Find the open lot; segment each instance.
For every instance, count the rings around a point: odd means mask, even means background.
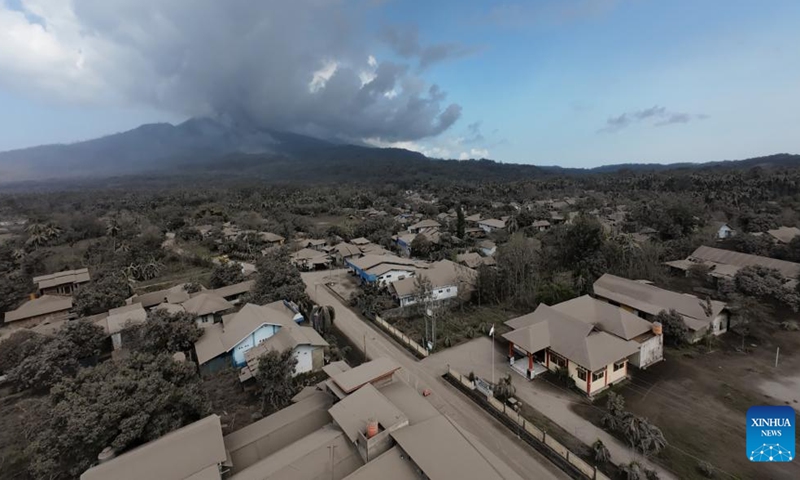
[[[485,334],[494,325],[498,334],[505,328],[504,322],[518,315],[515,313],[496,306],[486,307],[479,307],[471,305],[465,305],[441,313],[436,319],[436,344],[434,351],[456,346]],[[422,345],[426,326],[425,318],[420,314],[407,318],[386,319],[386,321]]]
[[[655,460],[674,472],[681,478],[703,478],[697,470],[698,461],[707,461],[719,469],[718,478],[748,478],[793,479],[800,478],[800,463],[751,463],[746,456],[746,411],[750,406],[788,404],[797,409],[800,401],[800,333],[785,332],[766,326],[759,332],[760,342],[747,354],[735,351],[742,341],[733,333],[724,335],[717,346],[708,352],[702,347],[666,351],[666,360],[644,371],[633,371],[632,379],[613,389],[624,396],[627,410],[647,418],[662,429],[670,445]],[[572,409],[598,426],[603,411],[590,406],[573,404]],[[776,347],[780,347],[781,357],[778,368],[774,367]],[[594,404],[603,408],[605,400],[601,398]]]

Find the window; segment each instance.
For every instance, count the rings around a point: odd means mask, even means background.
[[[585,382],[587,378],[587,373],[588,373],[585,369],[581,368],[578,368],[577,371],[577,375],[579,379]]]
[[[593,372],[592,375],[592,381],[595,382],[604,378],[605,372],[605,370],[598,370],[600,371]]]
[[[550,361],[556,365],[561,368],[566,368],[567,366],[567,360],[559,355],[552,352],[549,353],[550,357]]]
[[[625,366],[625,361],[623,360],[624,361],[615,362],[613,366],[613,371],[616,372],[624,368]]]
[[[451,289],[449,288],[447,288],[446,291],[448,293],[450,293]]]

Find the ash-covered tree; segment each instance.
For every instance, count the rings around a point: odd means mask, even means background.
[[[93,315],[105,312],[113,308],[119,307],[125,304],[125,300],[130,296],[131,292],[130,286],[124,276],[118,273],[108,272],[97,272],[91,281],[79,287],[75,295],[74,307],[77,313],[84,316]]]
[[[32,458],[30,473],[35,478],[61,479],[76,478],[95,462],[98,454],[108,446],[120,453],[138,445],[154,440],[176,429],[198,420],[208,414],[209,406],[194,364],[174,361],[169,355],[152,356],[148,354],[134,353],[118,361],[102,363],[95,367],[82,369],[76,377],[67,379],[52,388],[50,399],[51,405],[49,421],[29,447]]]
[[[268,251],[257,263],[258,272],[255,283],[251,292],[251,300],[255,303],[262,305],[281,300],[289,300],[297,303],[307,300],[306,288],[299,271],[290,262],[285,250]]]
[[[665,343],[676,347],[681,346],[687,343],[689,338],[689,330],[681,315],[674,309],[663,310],[657,314],[654,320],[662,324]]]
[[[215,289],[238,283],[244,281],[244,276],[242,272],[242,266],[237,262],[226,262],[214,266],[209,282],[210,288]]]
[[[291,403],[291,398],[297,394],[298,387],[294,377],[294,370],[297,364],[297,359],[290,348],[281,352],[270,350],[258,359],[258,369],[254,377],[261,390],[262,408],[265,414],[271,412],[278,411]]]
[[[101,327],[84,320],[78,320],[64,325],[53,338],[37,339],[30,339],[28,344],[23,346],[26,355],[9,371],[9,378],[24,390],[29,388],[40,391],[46,390],[66,377],[74,376],[80,368],[79,360],[99,354],[106,337]]]
[[[427,257],[431,253],[432,249],[432,245],[426,236],[422,234],[418,234],[411,243],[410,248],[413,255],[420,257]]]
[[[456,220],[456,236],[463,240],[465,237],[466,224],[464,212],[461,203],[456,208],[457,219]]]
[[[107,338],[103,328],[85,319],[75,320],[64,324],[57,333],[57,337],[60,337],[74,345],[74,354],[79,359],[95,356],[101,353],[102,348]]]
[[[15,271],[11,272],[0,272],[0,311],[5,312],[13,310],[21,305],[28,298],[28,294],[34,291],[34,287],[30,277],[20,272]]]
[[[129,326],[123,331],[125,342],[131,350],[153,354],[184,352],[192,350],[194,343],[203,335],[203,330],[196,323],[191,315],[186,313],[171,314],[164,310],[156,309],[148,313],[146,322]]]
[[[52,338],[24,329],[15,332],[1,342],[0,340],[0,374],[8,373],[12,369],[17,366],[26,358],[37,353]]]

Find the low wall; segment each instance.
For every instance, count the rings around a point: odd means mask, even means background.
[[[402,332],[389,324],[376,314],[374,320],[375,324],[388,333],[398,341],[405,346],[420,358],[424,358],[429,355],[428,351],[421,346]]]
[[[469,393],[480,404],[519,436],[558,466],[574,479],[611,480],[608,476],[573,453],[565,446],[542,430],[535,426],[517,412],[493,397],[487,397],[476,390],[470,379],[449,367],[447,377],[454,384],[462,390]]]

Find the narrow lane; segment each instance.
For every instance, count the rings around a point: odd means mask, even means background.
[[[346,275],[344,270],[302,273],[309,295],[317,304],[334,306],[336,313],[335,326],[362,350],[366,344],[367,358],[388,357],[394,359],[402,368],[399,373],[407,383],[419,391],[427,387],[433,393],[427,398],[440,412],[446,415],[459,426],[477,438],[493,453],[509,465],[523,479],[567,479],[567,475],[514,435],[505,427],[464,396],[441,378],[446,369],[424,365],[404,349],[371,324],[363,320],[324,286],[324,282],[337,275]]]

